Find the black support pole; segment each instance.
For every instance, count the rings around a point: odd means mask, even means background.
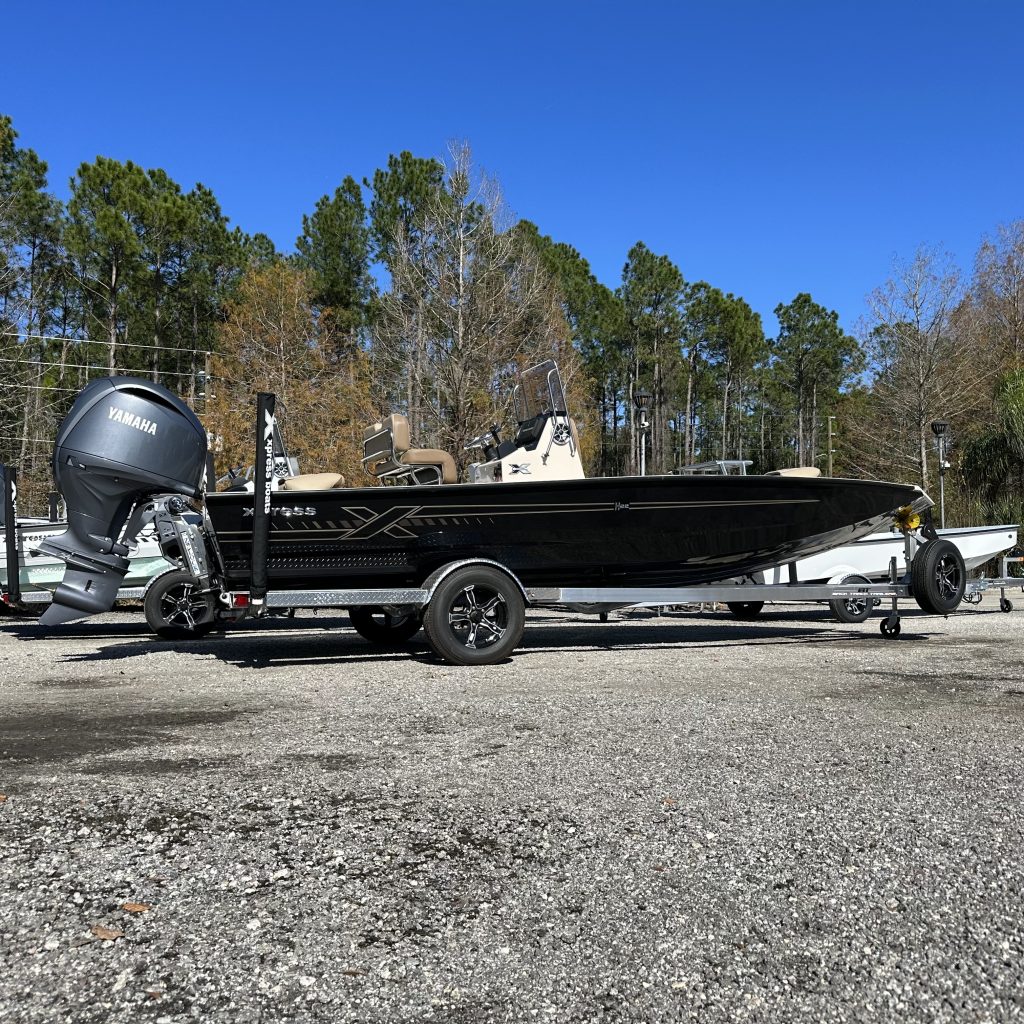
[[[273,393],[259,393],[257,399],[256,454],[254,486],[253,530],[250,587],[250,606],[255,614],[262,614],[268,587],[267,565],[271,522],[271,497],[273,481],[275,415],[276,399]]]
[[[19,604],[21,599],[19,551],[16,520],[17,514],[17,472],[13,467],[3,466],[3,519],[6,548],[7,590],[7,601],[11,604]]]

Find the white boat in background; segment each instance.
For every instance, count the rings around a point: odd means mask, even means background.
[[[850,575],[873,580],[887,578],[891,559],[896,556],[898,575],[906,572],[905,545],[903,535],[897,531],[867,536],[853,543],[796,561],[796,579],[801,582],[840,582]],[[1019,527],[1015,524],[990,526],[940,529],[936,531],[939,537],[952,542],[960,551],[968,572],[978,570],[987,562],[1017,545]],[[788,566],[780,566],[764,574],[766,583],[785,583],[791,580]]]
[[[38,550],[40,542],[60,536],[68,530],[68,523],[61,521],[52,522],[46,519],[18,517],[16,531],[20,570],[19,576],[22,599],[25,603],[38,603],[49,600],[50,595],[63,579],[66,566],[62,560]],[[174,565],[161,552],[154,529],[150,526],[140,533],[138,545],[129,553],[130,569],[121,586],[124,591],[141,589],[152,577]],[[5,532],[0,529],[0,592],[6,592],[8,588],[7,552]],[[139,595],[125,593],[126,598]]]

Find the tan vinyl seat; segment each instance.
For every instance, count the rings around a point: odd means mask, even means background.
[[[305,474],[288,477],[283,479],[281,489],[288,491],[318,491],[344,487],[345,482],[342,474],[332,473],[318,473],[316,474]]]
[[[774,476],[782,476],[812,478],[821,476],[821,470],[816,467],[801,466],[791,468],[768,471],[765,475]]]
[[[453,457],[448,453],[438,449],[420,449],[412,447],[408,420],[403,414],[394,413],[382,422],[382,430],[391,433],[393,460],[400,466],[414,468],[434,469],[439,477],[438,483],[451,484],[457,482],[457,469]]]

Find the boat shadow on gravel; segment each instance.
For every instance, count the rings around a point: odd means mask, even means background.
[[[49,629],[29,620],[3,626],[5,634],[23,640],[80,640],[84,646],[102,645],[97,648],[70,652],[61,659],[66,663],[110,662],[162,652],[212,657],[239,668],[250,669],[407,660],[438,663],[422,633],[400,647],[375,646],[359,637],[344,616],[330,619],[274,619],[233,628],[191,641],[166,641],[152,635],[145,622],[75,623]],[[590,616],[550,616],[528,619],[523,639],[513,657],[517,659],[557,652],[567,653],[718,649],[737,646],[776,647],[783,644],[886,644],[928,641],[941,631],[914,629],[904,616],[902,633],[898,641],[880,636],[877,617],[859,626],[840,626],[827,620],[809,621],[805,613],[771,612],[752,622],[740,622],[723,615],[684,614],[674,617],[625,619],[603,623]],[[912,626],[923,625],[923,615]]]

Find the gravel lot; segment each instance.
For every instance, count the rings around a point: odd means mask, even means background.
[[[482,669],[443,667],[420,641],[399,653],[375,651],[353,633],[344,617],[282,618],[183,647],[154,640],[138,614],[118,613],[47,633],[31,621],[0,621],[0,1000],[0,1022],[368,1021],[995,1021],[1024,1017],[1022,830],[1024,687],[1020,649],[1024,613],[999,614],[992,596],[946,620],[906,613],[901,640],[884,640],[876,624],[837,626],[816,609],[768,611],[755,626],[714,614],[624,615],[606,626],[581,615],[533,614],[514,661]]]

